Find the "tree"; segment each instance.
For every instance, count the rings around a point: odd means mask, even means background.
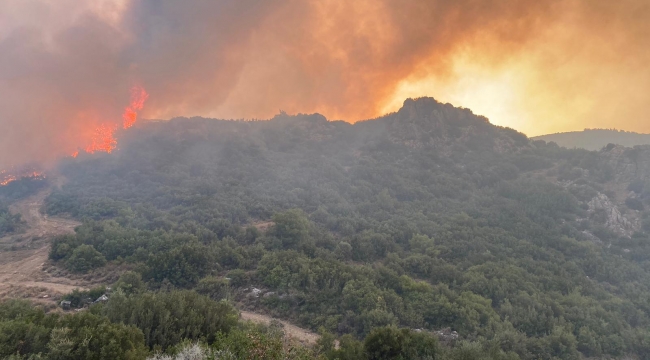
[[[228,280],[214,277],[210,276],[203,279],[199,282],[195,290],[200,294],[207,296],[213,300],[218,301],[224,299],[228,299],[230,296],[230,285]],[[229,273],[229,274],[232,280],[232,274]]]
[[[281,213],[275,214],[272,219],[274,224],[270,231],[270,235],[280,239],[282,248],[287,249],[296,247],[308,239],[309,235],[309,228],[310,224],[308,219],[302,211],[294,209]]]
[[[162,252],[149,257],[145,274],[145,278],[157,282],[161,282],[166,279],[174,285],[182,288],[193,286],[213,268],[214,263],[211,255],[204,246],[195,243],[183,245],[166,252]]]
[[[140,274],[132,271],[128,271],[121,275],[117,282],[115,283],[114,287],[123,291],[127,294],[136,294],[146,290],[146,284],[144,283]]]
[[[65,316],[53,331],[48,346],[48,359],[57,360],[70,360],[77,359],[100,360],[118,359],[131,360],[142,359],[147,353],[142,332],[133,326],[112,323],[106,318],[87,312]]]
[[[185,339],[192,340],[204,340],[210,344],[214,342],[218,333],[228,333],[238,322],[238,312],[228,303],[223,301],[217,302],[191,291],[174,291],[162,293],[145,293],[128,296],[121,294],[113,294],[102,311],[111,321],[132,325],[140,329],[145,335],[145,344],[150,348],[159,347],[164,350],[176,344]]]
[[[75,272],[84,273],[103,266],[106,264],[106,258],[91,245],[81,245],[72,252],[66,263],[67,268]]]
[[[438,353],[438,344],[436,339],[430,334],[423,332],[417,332],[407,329],[398,329],[394,327],[380,327],[373,330],[364,340],[364,347],[368,360],[409,360],[414,359],[431,360],[435,359]]]

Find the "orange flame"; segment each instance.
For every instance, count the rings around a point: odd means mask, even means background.
[[[92,154],[96,152],[102,152],[111,153],[117,146],[117,141],[114,136],[114,133],[117,127],[105,124],[103,124],[96,129],[92,139],[92,143],[85,148],[85,152]]]
[[[5,186],[11,183],[20,179],[45,179],[45,175],[42,172],[33,170],[28,170],[20,174],[16,174],[8,173],[7,170],[2,170],[0,173],[0,186]]]
[[[110,153],[117,148],[117,140],[115,137],[115,133],[118,129],[117,125],[105,122],[95,129],[92,134],[91,143],[81,150],[92,155],[96,152],[101,152]],[[131,90],[131,97],[129,106],[126,107],[122,116],[123,120],[123,128],[126,129],[130,128],[136,123],[138,111],[142,110],[149,95],[142,86],[134,86]],[[77,158],[80,152],[80,149],[70,153],[70,157]]]
[[[12,182],[16,181],[17,180],[15,176],[11,175],[6,175],[0,182],[0,186],[5,186]]]
[[[131,101],[129,106],[125,110],[123,114],[123,128],[127,129],[133,126],[137,119],[137,112],[143,109],[145,102],[149,96],[145,89],[139,86],[136,86],[131,89]]]

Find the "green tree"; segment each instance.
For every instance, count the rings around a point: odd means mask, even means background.
[[[218,333],[227,333],[238,323],[238,313],[229,303],[221,301],[217,302],[191,291],[173,291],[165,293],[145,293],[128,296],[121,294],[114,294],[102,310],[112,322],[132,325],[142,330],[145,336],[145,343],[149,348],[159,347],[164,350],[186,339],[191,340],[204,340],[210,344],[214,342]]]
[[[295,209],[280,213],[275,214],[272,219],[274,224],[270,230],[270,234],[280,240],[282,248],[287,249],[296,247],[308,239],[309,235],[309,231],[310,223],[305,214],[300,210]]]
[[[66,262],[66,267],[72,271],[81,273],[85,273],[91,270],[104,266],[106,263],[106,258],[91,245],[79,245],[72,253]]]
[[[212,255],[208,252],[206,247],[198,244],[187,244],[174,248],[169,251],[163,252],[150,256],[146,264],[145,278],[159,283],[166,279],[174,285],[180,287],[189,287],[194,285],[212,269],[216,265],[213,261]]]
[[[228,280],[222,278],[218,278],[210,276],[205,278],[204,278],[197,284],[196,291],[200,294],[207,296],[213,300],[218,301],[224,299],[229,299],[230,295],[230,284]],[[230,273],[229,276],[233,276]]]
[[[121,290],[127,294],[134,294],[142,292],[146,290],[146,285],[142,279],[142,277],[138,272],[128,271],[121,275],[117,282],[115,283],[114,287]]]

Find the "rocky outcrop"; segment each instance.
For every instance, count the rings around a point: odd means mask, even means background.
[[[632,148],[628,148],[623,146],[610,144],[601,150],[599,154],[601,159],[611,166],[613,170],[616,183],[629,183],[637,179],[641,179],[650,180],[650,145],[638,146]]]
[[[599,193],[588,203],[590,215],[600,210],[605,211],[606,217],[605,226],[618,235],[630,237],[633,233],[639,229],[639,225],[637,220],[629,218],[623,215],[616,204],[614,204],[605,194]]]
[[[456,331],[452,331],[451,328],[446,328],[436,331],[434,331],[433,334],[436,335],[441,342],[448,344],[459,339],[459,335]]]

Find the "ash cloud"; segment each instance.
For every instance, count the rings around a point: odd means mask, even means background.
[[[472,60],[487,72],[498,71],[514,61],[525,64],[527,83],[519,90],[527,96],[525,109],[532,113],[532,121],[522,128],[565,130],[578,127],[623,126],[631,130],[650,131],[642,104],[650,87],[647,44],[650,39],[650,11],[646,0],[607,1],[425,0],[390,1],[240,0],[105,0],[94,2],[35,0],[5,0],[0,9],[0,167],[32,161],[51,161],[84,145],[94,128],[105,122],[119,123],[132,85],[142,85],[150,94],[142,116],[154,118],[197,115],[242,118],[268,118],[280,109],[290,112],[320,112],[329,117],[353,121],[378,116],[403,81],[430,77],[452,84],[459,76],[452,70],[459,53]]]

